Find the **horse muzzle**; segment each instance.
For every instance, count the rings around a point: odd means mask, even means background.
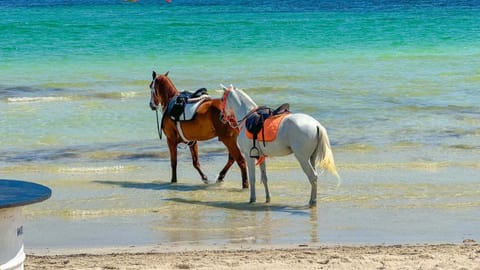
[[[158,110],[158,106],[156,105],[152,102],[151,103],[150,101],[149,106],[151,109],[151,110],[155,111]]]

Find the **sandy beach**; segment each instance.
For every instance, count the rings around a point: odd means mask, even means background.
[[[275,245],[277,246],[257,245],[194,246],[144,247],[134,247],[111,249],[101,249],[28,252],[25,264],[25,269],[239,269],[388,269],[480,269],[480,245],[473,240],[464,240],[462,244],[414,245],[405,245],[345,246]]]
[[[479,1],[196,1],[192,0],[172,1],[141,0],[136,3],[119,0],[24,0],[0,2],[1,61],[0,70],[0,179],[30,181],[50,187],[52,195],[48,200],[24,208],[25,223],[16,234],[24,240],[27,270],[52,269],[480,269],[480,94],[480,34],[478,26],[480,11]],[[200,163],[210,182],[205,185],[193,165],[189,147],[178,146],[177,184],[171,184],[170,152],[165,137],[158,139],[158,115],[150,109],[152,70],[168,74],[178,89],[193,91],[205,87],[213,98],[222,98],[221,84],[242,88],[257,104],[275,108],[288,101],[292,113],[306,113],[319,121],[327,130],[341,180],[319,170],[317,208],[308,208],[311,185],[295,156],[269,157],[266,164],[271,201],[267,204],[263,184],[256,182],[257,202],[249,205],[250,191],[241,187],[241,172],[235,163],[220,185],[215,180],[229,158],[225,146],[216,138],[198,143]]]

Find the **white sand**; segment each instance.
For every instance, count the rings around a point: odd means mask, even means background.
[[[25,269],[190,269],[284,269],[288,270],[299,269],[480,269],[480,245],[472,240],[465,240],[463,244],[368,246],[269,246],[247,245],[205,246],[134,247],[110,249],[67,250],[58,251],[48,250],[28,252],[25,264]]]

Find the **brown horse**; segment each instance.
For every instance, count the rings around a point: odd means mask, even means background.
[[[201,171],[198,155],[198,146],[197,141],[203,141],[218,137],[221,142],[226,146],[229,153],[227,162],[217,178],[217,182],[222,182],[227,172],[235,160],[241,169],[242,183],[242,188],[248,188],[246,165],[245,160],[238,147],[237,141],[238,132],[227,123],[222,122],[220,115],[221,113],[221,99],[209,99],[201,104],[197,110],[195,116],[192,120],[180,122],[182,135],[177,127],[177,123],[169,117],[162,118],[162,129],[167,138],[167,142],[169,149],[172,173],[171,178],[171,183],[177,183],[177,177],[176,171],[177,163],[177,145],[180,143],[185,143],[184,138],[192,142],[189,146],[192,158],[194,168],[198,171],[203,181],[207,183],[207,176]],[[179,92],[169,78],[167,73],[163,75],[157,75],[153,70],[150,86],[151,91],[150,108],[157,111],[160,105],[164,113],[171,99],[179,95]]]

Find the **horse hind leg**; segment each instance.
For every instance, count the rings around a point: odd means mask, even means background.
[[[201,177],[203,182],[206,183],[208,183],[208,179],[206,175],[203,172],[200,167],[200,164],[198,154],[198,143],[196,142],[189,146],[192,158],[192,162],[195,169],[197,170]]]
[[[299,157],[298,155],[295,155],[299,162],[311,185],[311,192],[309,204],[310,207],[315,207],[317,202],[317,184],[318,174],[314,165],[316,163],[314,162],[313,161],[313,165],[311,161],[312,158],[308,157],[308,158]],[[314,157],[313,160],[315,162],[315,158]]]
[[[235,161],[234,158],[230,152],[229,152],[228,156],[228,160],[226,164],[222,170],[221,170],[217,179],[217,183],[222,183],[224,180],[224,176],[225,178],[226,174]]]

